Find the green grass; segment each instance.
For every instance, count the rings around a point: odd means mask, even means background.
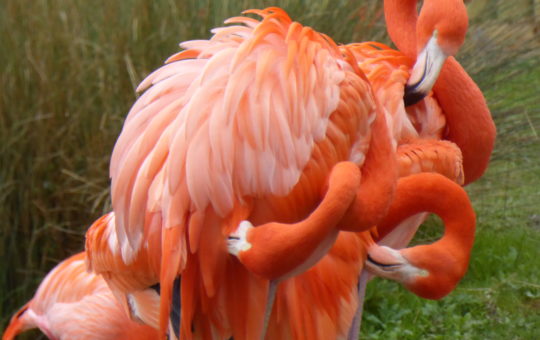
[[[110,153],[126,113],[136,98],[134,89],[139,81],[177,50],[179,41],[209,37],[209,29],[248,8],[276,5],[285,8],[294,19],[328,34],[339,42],[374,40],[387,42],[380,10],[381,1],[308,1],[304,0],[260,1],[217,1],[131,0],[121,1],[5,0],[0,2],[0,178],[0,328],[4,327],[12,313],[31,297],[43,276],[59,261],[83,248],[83,234],[90,223],[110,208],[107,167]],[[535,339],[535,325],[540,325],[540,271],[537,258],[540,244],[540,95],[540,51],[538,39],[530,36],[540,19],[522,15],[524,2],[520,6],[475,0],[478,16],[473,20],[466,42],[458,58],[484,91],[498,126],[498,139],[491,166],[486,176],[468,189],[478,214],[478,234],[469,272],[456,291],[443,300],[435,302],[418,299],[394,283],[379,280],[369,285],[363,329],[364,338],[503,339]],[[424,227],[415,242],[426,242],[436,237],[438,228]],[[31,333],[26,339],[35,338],[37,333]]]

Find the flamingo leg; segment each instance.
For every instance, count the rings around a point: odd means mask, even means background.
[[[180,329],[181,307],[181,297],[180,292],[181,282],[180,278],[176,278],[173,284],[173,299],[172,308],[170,314],[170,318],[171,326],[172,330],[176,336],[178,340],[180,336]]]
[[[357,309],[350,328],[347,340],[358,340],[360,332],[363,310],[363,306],[365,297],[365,293],[368,280],[369,274],[364,268],[360,274],[358,286],[358,304]]]
[[[277,289],[279,282],[279,280],[270,280],[269,283],[267,303],[266,305],[265,312],[263,331],[262,330],[261,340],[265,339],[272,311],[276,296]]]

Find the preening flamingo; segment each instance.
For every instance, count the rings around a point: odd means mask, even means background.
[[[170,58],[169,63],[149,76],[139,87],[147,90],[132,108],[114,150],[111,163],[113,213],[95,223],[86,236],[90,268],[102,274],[119,298],[135,315],[144,308],[136,296],[151,294],[151,286],[160,281],[160,327],[163,336],[168,323],[173,280],[180,276],[181,317],[179,331],[181,337],[191,338],[193,331],[204,338],[256,339],[262,332],[265,307],[259,303],[267,298],[268,279],[284,278],[324,255],[337,236],[337,230],[328,233],[327,218],[332,215],[337,223],[348,207],[354,207],[355,225],[343,224],[340,229],[367,230],[383,217],[391,199],[397,176],[395,156],[383,113],[373,96],[369,84],[350,53],[343,54],[330,38],[292,21],[281,9],[251,11],[263,17],[262,21],[244,17],[228,19],[228,23],[241,24],[215,29],[212,39],[182,43],[184,51]],[[241,259],[251,271],[228,255],[226,239],[242,221],[269,227],[254,228],[261,235],[266,229],[276,242],[249,239],[251,247]],[[358,187],[349,199],[334,200],[326,204],[324,197],[339,193],[341,180],[329,180],[331,171],[344,171],[358,178]],[[267,249],[282,262],[250,263],[257,249]],[[278,234],[291,235],[292,229],[307,232],[304,238],[298,236],[284,247]],[[286,256],[288,251],[297,247],[298,251]],[[354,188],[346,184],[346,192]]]
[[[440,216],[444,222],[445,232],[441,239],[430,245],[421,245],[410,248],[398,249],[380,245],[365,236],[363,245],[367,250],[367,259],[364,270],[359,280],[359,297],[363,299],[363,292],[368,279],[367,272],[377,276],[394,280],[401,283],[410,291],[421,297],[431,299],[439,299],[450,293],[465,274],[467,269],[474,239],[475,227],[475,214],[466,192],[454,181],[440,174],[427,172],[405,176],[399,179],[395,197],[386,216],[377,227],[377,233],[384,237],[403,221],[421,212],[431,212]],[[359,306],[356,313],[347,339],[352,340],[358,339],[362,313],[361,305],[364,301],[359,301]]]
[[[387,217],[379,224],[378,229],[384,233],[409,216],[425,211],[433,212],[440,216],[445,226],[445,232],[441,239],[430,245],[421,245],[405,249],[397,250],[384,246],[374,245],[368,249],[367,269],[375,275],[392,279],[402,283],[410,290],[421,297],[431,299],[439,299],[451,292],[464,275],[467,269],[474,239],[475,227],[475,214],[467,195],[461,186],[441,175],[434,173],[422,173],[401,178],[398,182],[395,198],[392,203]]]
[[[495,137],[495,127],[483,95],[474,82],[451,55],[455,53],[463,41],[467,24],[465,7],[461,1],[425,1],[418,17],[416,6],[417,1],[411,0],[402,1],[392,0],[385,0],[384,5],[388,33],[401,52],[393,52],[381,45],[368,49],[365,44],[352,48],[361,67],[368,76],[377,96],[394,118],[388,120],[400,149],[407,148],[411,150],[410,154],[425,161],[411,164],[424,164],[422,171],[440,172],[440,160],[446,158],[444,166],[452,172],[445,175],[461,184],[467,184],[480,177],[486,169],[493,148]],[[395,100],[397,91],[388,91],[389,87],[401,86],[402,78],[398,77],[400,63],[408,64],[399,60],[401,53],[412,60],[417,60],[412,72],[405,96],[419,98],[427,95],[429,100],[407,107],[407,117],[400,109],[401,102]],[[404,222],[382,241],[400,249],[408,244],[424,216],[419,215]],[[401,162],[400,169],[400,176],[420,171]],[[385,63],[388,76],[383,78],[385,83],[372,79],[374,74],[379,75]],[[450,144],[426,140],[443,139],[456,144],[460,149],[452,148]],[[456,172],[461,166],[450,166],[463,162],[463,174]],[[418,131],[418,135],[411,134],[411,124]],[[429,99],[429,87],[433,85],[433,93]],[[435,76],[442,65],[442,69],[435,83]],[[432,143],[428,149],[419,144]],[[429,170],[432,164],[435,168]],[[427,60],[431,66],[427,67]],[[400,159],[407,162],[407,158]]]
[[[417,1],[403,1],[385,0],[385,8],[388,30],[393,41],[407,57],[417,60],[406,88],[405,101],[409,105],[429,95],[431,87],[435,85],[432,98],[408,107],[405,115],[398,95],[401,88],[403,66],[409,63],[402,58],[401,53],[376,43],[354,44],[351,48],[371,83],[377,96],[391,117],[388,121],[398,145],[401,176],[422,171],[438,172],[461,184],[467,184],[481,176],[487,166],[494,142],[495,128],[482,93],[453,57],[444,64],[446,59],[456,53],[464,38],[467,25],[466,9],[461,1],[425,1],[418,18],[416,6]],[[413,237],[416,230],[425,217],[424,213],[409,218],[398,226],[387,227],[380,242],[399,248],[405,247]],[[451,143],[437,140],[443,138],[455,142],[459,148]],[[362,276],[360,292],[366,282],[366,276]],[[463,161],[464,173],[460,172]],[[439,71],[444,66],[443,70],[438,79]],[[356,334],[352,333],[351,338],[357,338]]]
[[[106,340],[123,339],[147,340],[157,338],[157,330],[129,319],[101,276],[86,272],[85,253],[80,253],[67,259],[58,265],[48,274],[40,285],[34,297],[14,315],[3,335],[1,340],[11,340],[24,331],[38,327],[51,340],[96,339]]]
[[[417,13],[417,0],[384,0],[384,10],[388,32],[392,40],[398,48],[400,52],[392,52],[386,47],[379,44],[370,50],[367,44],[353,44],[351,48],[357,59],[361,68],[368,76],[375,92],[388,111],[395,117],[401,103],[397,98],[400,80],[397,75],[400,64],[408,66],[409,62],[400,58],[400,54],[416,62],[409,78],[406,92],[404,96],[407,102],[409,97],[423,98],[428,95],[433,87],[433,96],[428,102],[420,103],[407,108],[412,123],[422,139],[443,139],[455,143],[463,153],[464,184],[468,184],[482,175],[486,168],[493,148],[495,137],[495,127],[483,95],[474,82],[453,57],[463,42],[467,27],[467,14],[463,2],[458,0],[432,0],[424,1],[420,14]],[[394,136],[400,145],[410,137],[410,126],[405,125],[401,114],[396,123],[394,118],[388,123],[393,126]],[[369,74],[377,73],[385,62],[392,64],[386,72],[396,71],[382,84]],[[441,114],[445,122],[439,127],[442,131],[426,130],[426,124],[436,127],[436,121]],[[440,109],[441,113],[433,112]]]
[[[433,0],[425,1],[419,16],[416,9],[417,0],[384,0],[384,9],[388,32],[392,40],[401,52],[416,62],[405,98],[422,97],[429,91],[429,85],[436,79],[433,85],[433,93],[444,112],[448,124],[443,138],[455,143],[463,153],[464,185],[481,177],[487,167],[494,146],[495,136],[495,126],[483,95],[479,88],[453,56],[463,41],[467,24],[466,10],[462,1],[452,0]],[[439,65],[443,65],[437,78],[424,72],[425,71],[435,71]],[[442,64],[443,58],[448,60]]]

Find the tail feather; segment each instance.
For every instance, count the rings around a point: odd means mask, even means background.
[[[30,302],[29,302],[21,308],[12,318],[7,328],[6,328],[2,337],[2,340],[12,340],[19,334],[31,328],[34,328],[35,326],[28,323],[27,319],[25,317],[25,312],[28,310]]]

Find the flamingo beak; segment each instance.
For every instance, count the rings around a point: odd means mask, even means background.
[[[229,253],[234,255],[238,257],[241,252],[249,250],[253,246],[247,239],[247,235],[249,230],[255,227],[248,221],[242,221],[236,231],[232,233],[227,240],[227,244]]]
[[[368,250],[366,264],[366,269],[374,275],[380,276],[392,279],[396,279],[393,274],[399,270],[407,262],[400,253],[400,252],[391,248],[375,244],[370,246]]]
[[[434,85],[445,62],[449,55],[444,52],[437,42],[437,32],[435,31],[433,35],[419,55],[414,66],[409,79],[406,85],[404,98],[405,106],[409,106],[418,102],[428,95]]]
[[[421,268],[415,266],[403,255],[401,251],[390,248],[386,246],[382,246],[375,244],[368,248],[367,259],[365,263],[367,271],[374,275],[393,280],[403,284],[407,284],[413,281],[419,277],[424,277],[429,275],[429,272]]]

